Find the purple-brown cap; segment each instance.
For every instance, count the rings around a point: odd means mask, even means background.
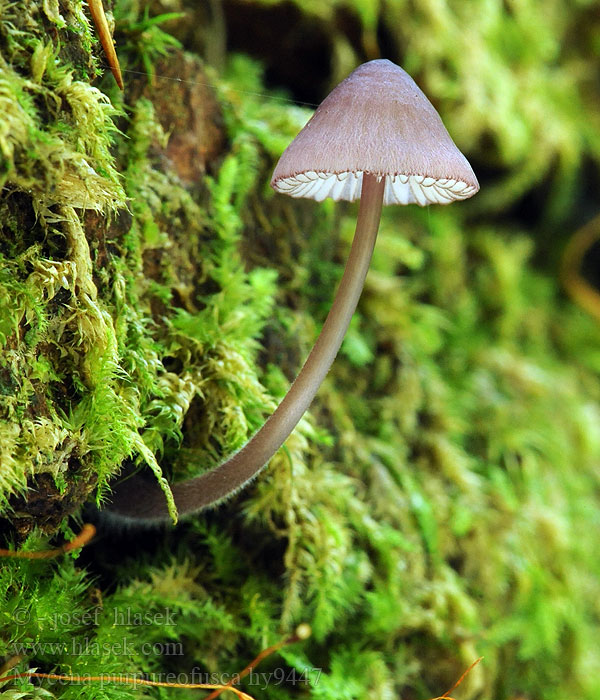
[[[360,66],[335,88],[321,104],[309,121],[283,153],[274,171],[270,185],[277,191],[296,197],[306,197],[321,201],[327,198],[352,201],[360,197],[363,172],[386,178],[384,204],[403,204],[416,203],[423,206],[433,203],[443,204],[473,196],[479,189],[478,181],[468,161],[453,142],[435,109],[411,77],[402,68],[385,59],[371,61]]]

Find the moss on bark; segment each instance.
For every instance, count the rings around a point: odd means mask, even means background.
[[[470,202],[446,208],[387,210],[361,306],[342,351],[314,407],[255,485],[222,507],[170,531],[114,533],[104,525],[94,545],[64,562],[7,562],[0,567],[0,652],[7,661],[23,655],[19,667],[82,674],[141,672],[153,674],[231,673],[302,620],[312,624],[314,637],[265,665],[271,678],[245,688],[260,700],[310,694],[317,698],[426,697],[443,692],[478,654],[486,659],[454,695],[469,698],[597,698],[598,491],[600,330],[561,295],[547,240],[566,221],[577,222],[590,201],[583,173],[598,177],[598,139],[588,107],[598,95],[591,85],[592,4],[485,3],[486,12],[452,6],[356,2],[304,4],[290,15],[329,28],[333,74],[380,46],[418,77],[481,175],[482,194]],[[123,96],[99,69],[102,58],[80,2],[0,2],[0,381],[0,496],[9,540],[30,550],[72,535],[82,503],[108,496],[107,483],[125,466],[151,467],[160,479],[199,473],[242,444],[282,395],[323,320],[353,232],[352,207],[286,201],[267,191],[268,174],[277,156],[310,112],[267,93],[259,67],[244,56],[228,56],[226,73],[218,74],[190,52],[203,27],[217,28],[236,4],[226,2],[224,18],[177,2],[161,8],[189,13],[171,24],[183,48],[137,2],[121,1],[112,8],[127,88]],[[54,684],[54,697],[129,698],[156,692],[125,687]],[[24,681],[25,698],[44,694]],[[256,15],[268,24],[268,7]]]

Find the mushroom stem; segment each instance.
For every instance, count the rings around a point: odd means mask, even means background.
[[[337,355],[361,294],[377,236],[385,186],[385,178],[365,173],[363,177],[361,198],[355,234],[347,264],[335,298],[317,341],[296,379],[275,411],[245,446],[216,468],[197,477],[173,485],[172,490],[179,515],[191,514],[218,503],[234,493],[255,477],[288,437],[308,408]],[[169,521],[169,516],[162,491],[156,483],[136,475],[114,488],[112,502],[104,509],[118,520],[152,524]]]

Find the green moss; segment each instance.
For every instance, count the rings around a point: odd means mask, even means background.
[[[241,134],[235,138],[223,174],[209,185],[214,214],[209,218],[174,175],[156,167],[151,150],[167,141],[149,100],[141,98],[129,110],[125,139],[119,139],[117,158],[126,165],[118,177],[113,138],[119,134],[113,120],[120,114],[98,89],[72,79],[73,69],[61,62],[60,52],[31,35],[31,60],[21,68],[31,70],[31,77],[21,77],[17,61],[4,70],[8,116],[2,150],[7,157],[5,191],[27,192],[26,206],[38,217],[37,233],[45,236],[45,244],[10,239],[12,230],[22,236],[23,220],[6,227],[3,243],[9,255],[2,272],[4,300],[0,325],[4,344],[14,349],[13,368],[9,366],[10,353],[3,358],[8,378],[18,376],[23,390],[4,405],[3,426],[7,465],[2,498],[24,488],[26,477],[48,469],[57,476],[76,457],[86,473],[93,473],[102,487],[130,456],[149,465],[170,495],[156,457],[174,469],[178,461],[182,423],[193,400],[201,406],[207,387],[217,387],[202,409],[214,430],[210,442],[186,446],[184,464],[213,463],[221,451],[243,442],[269,404],[253,364],[258,347],[255,339],[272,305],[274,274],[266,271],[245,272],[239,250],[240,214],[248,191],[255,186],[256,144]],[[129,206],[133,217],[131,226],[103,243],[119,250],[96,265],[99,241],[87,239],[80,210],[108,211]],[[29,414],[32,390],[44,403],[43,425],[53,436],[40,441],[37,417]],[[23,366],[40,360],[53,371],[37,377],[33,388],[24,382]],[[147,18],[148,27],[132,26],[131,32],[150,41],[158,25]],[[178,308],[172,304],[175,290],[189,300]],[[186,240],[172,230],[174,218],[187,234]],[[148,280],[148,258],[159,261]],[[218,287],[219,293],[202,294],[202,287]],[[24,420],[17,426],[12,419],[9,408]],[[165,362],[181,367],[175,372],[165,370]],[[66,381],[71,388],[67,399],[61,386]],[[7,220],[14,216],[9,202],[6,207]],[[158,303],[162,311],[159,319],[152,308]],[[204,263],[199,259],[200,246],[205,246]],[[39,107],[38,94],[42,94],[44,110]],[[17,340],[23,326],[24,344]]]
[[[436,101],[458,142],[496,177],[474,201],[437,210],[387,210],[359,313],[317,402],[256,484],[224,507],[171,532],[100,538],[86,557],[89,576],[69,557],[61,563],[9,561],[0,568],[1,654],[8,659],[22,643],[27,656],[18,667],[70,673],[238,672],[258,651],[307,620],[314,636],[265,663],[265,672],[307,673],[308,682],[244,686],[260,700],[310,695],[322,699],[440,695],[480,653],[486,658],[454,695],[500,699],[517,696],[596,699],[598,566],[597,467],[600,451],[598,327],[563,299],[548,259],[514,209],[501,219],[497,214],[549,177],[551,192],[535,221],[580,215],[573,194],[582,161],[597,164],[597,136],[582,107],[594,98],[581,91],[589,69],[574,44],[562,40],[584,24],[584,10],[567,13],[565,4],[489,3],[465,15],[458,6],[430,9],[354,2],[364,48],[373,40],[374,19],[398,29],[406,64]],[[284,393],[327,312],[353,232],[353,208],[285,202],[267,192],[268,171],[309,112],[265,95],[259,66],[241,56],[231,57],[226,77],[213,76],[228,140],[199,182],[187,186],[164,156],[169,139],[156,94],[137,84],[134,99],[109,98],[87,82],[95,75],[94,40],[80,3],[2,5],[0,81],[0,178],[0,499],[25,490],[28,478],[50,473],[60,495],[92,476],[102,499],[110,477],[128,462],[150,465],[158,477],[199,473],[242,444]],[[138,2],[114,6],[124,64],[134,70],[155,60],[171,42]],[[186,691],[146,691],[114,686],[52,685],[54,697],[185,696]],[[130,623],[129,613],[165,614],[174,613],[174,625]],[[335,4],[322,4],[305,10],[333,18]],[[48,541],[36,533],[23,546],[41,549]],[[180,644],[181,653],[158,653],[162,643]],[[102,608],[89,597],[96,585],[102,589]],[[43,692],[23,681],[23,692],[38,698]],[[541,117],[553,114],[551,129],[540,128]]]

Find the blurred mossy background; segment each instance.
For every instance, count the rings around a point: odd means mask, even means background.
[[[426,698],[441,694],[479,654],[486,657],[453,695],[496,700],[600,698],[600,657],[597,649],[600,590],[600,332],[597,322],[566,298],[559,281],[560,258],[571,233],[598,213],[600,177],[600,3],[596,0],[326,0],[270,1],[119,0],[105,4],[127,86],[121,95],[107,70],[86,6],[78,0],[0,0],[0,494],[5,545],[34,550],[62,542],[80,528],[83,506],[110,497],[109,482],[122,468],[137,465],[169,479],[201,472],[244,443],[277,403],[311,346],[328,309],[352,237],[355,206],[295,201],[271,193],[267,183],[276,159],[330,88],[363,61],[384,56],[405,67],[428,95],[479,177],[482,190],[473,200],[448,207],[387,208],[361,306],[340,355],[309,414],[255,484],[218,509],[169,530],[116,532],[100,520],[97,540],[80,554],[55,561],[0,560],[0,666],[79,674],[146,672],[150,674],[235,673],[261,649],[308,621],[314,637],[284,650],[258,670],[273,674],[271,682],[244,686],[257,700],[312,696],[321,700]],[[25,681],[1,686],[0,698],[77,698],[188,697],[197,691],[131,689],[127,686],[42,683],[43,690]]]

